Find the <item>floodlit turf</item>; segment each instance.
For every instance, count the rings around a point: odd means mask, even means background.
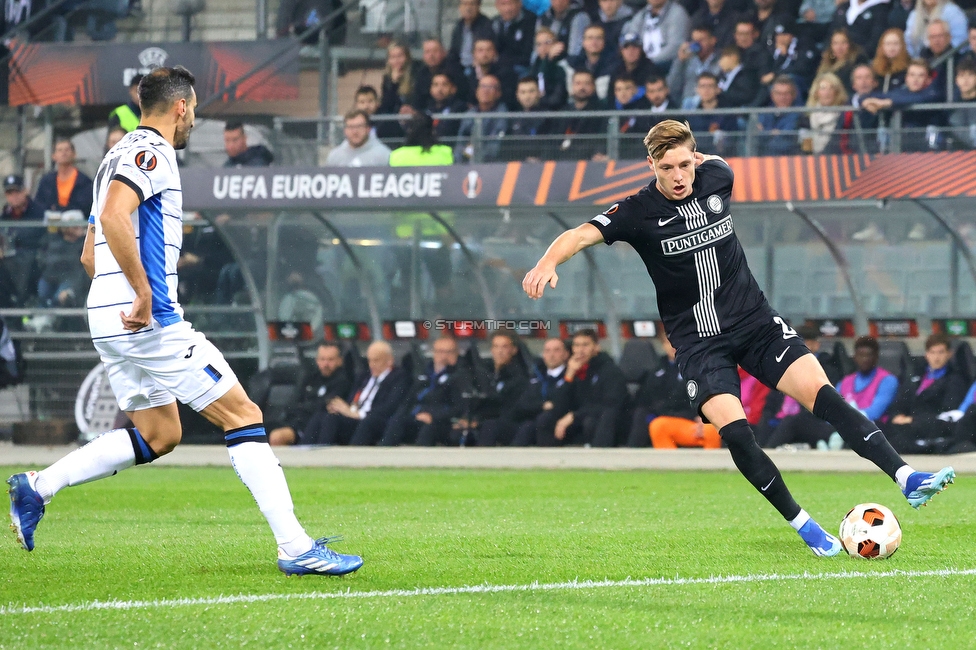
[[[814,557],[765,501],[738,474],[717,472],[471,471],[287,469],[299,516],[313,535],[343,534],[337,551],[362,553],[367,564],[346,578],[286,578],[276,570],[273,539],[252,500],[231,469],[140,468],[103,481],[63,491],[49,507],[30,555],[17,547],[11,532],[0,546],[0,648],[214,647],[584,647],[589,648],[724,647],[972,647],[974,635],[974,592],[976,557],[976,482],[964,477],[920,512],[913,511],[883,474],[791,474],[786,477],[800,503],[832,532],[854,504],[873,500],[891,506],[905,530],[902,548],[887,562]],[[525,586],[520,590],[422,594],[417,588]],[[111,608],[81,609],[96,602],[119,601]],[[600,585],[559,585],[576,580],[608,581]],[[617,584],[628,578],[649,581],[638,585]],[[719,575],[743,580],[703,582]]]

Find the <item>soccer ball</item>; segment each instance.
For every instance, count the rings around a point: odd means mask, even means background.
[[[883,559],[890,557],[899,547],[902,536],[900,525],[894,514],[885,506],[874,503],[858,504],[845,516],[840,525],[839,538],[848,554],[854,558]]]

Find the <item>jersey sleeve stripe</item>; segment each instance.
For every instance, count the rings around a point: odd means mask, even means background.
[[[140,204],[145,201],[145,197],[142,188],[136,183],[130,179],[118,173],[117,173],[110,179],[119,181],[126,185],[135,191],[139,199]]]

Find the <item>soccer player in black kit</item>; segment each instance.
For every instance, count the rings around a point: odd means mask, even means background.
[[[658,306],[668,337],[677,350],[676,360],[690,400],[703,417],[717,427],[739,471],[779,511],[817,556],[834,556],[842,550],[838,539],[824,531],[794,500],[775,465],[756,442],[740,401],[737,364],[767,385],[795,398],[802,406],[834,426],[852,450],[874,463],[896,482],[911,505],[917,509],[954,480],[954,470],[949,466],[934,474],[917,472],[903,461],[874,423],[844,401],[831,385],[819,363],[794,330],[771,308],[749,269],[742,247],[735,235],[730,208],[734,173],[721,157],[698,154],[694,137],[687,124],[668,119],[653,126],[645,139],[649,165],[657,178],[641,191],[613,205],[592,220],[559,236],[523,281],[523,289],[534,299],[540,298],[546,285],[557,286],[556,267],[587,247],[603,242],[627,241],[639,253],[657,289]]]

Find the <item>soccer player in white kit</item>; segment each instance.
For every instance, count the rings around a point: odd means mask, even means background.
[[[338,554],[327,546],[328,538],[313,540],[298,522],[284,474],[268,442],[260,409],[252,402],[218,349],[184,319],[177,297],[177,263],[182,243],[182,192],[175,151],[185,147],[194,122],[196,99],[193,75],[183,67],[159,68],[144,77],[138,88],[142,114],[140,126],[117,143],[104,157],[95,179],[93,209],[81,263],[93,279],[88,300],[88,318],[92,340],[101,357],[120,407],[130,417],[135,427],[109,431],[40,472],[19,473],[9,478],[12,526],[24,550],[34,549],[34,532],[48,502],[63,488],[111,476],[131,466],[150,462],[176,448],[182,433],[176,400],[189,405],[223,430],[234,469],[252,494],[271,527],[278,545],[278,568],[287,575],[316,574],[342,575],[356,570],[364,563],[359,556]]]

